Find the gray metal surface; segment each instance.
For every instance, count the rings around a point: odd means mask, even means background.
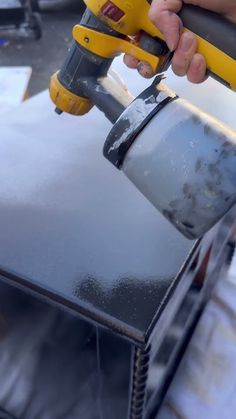
[[[15,113],[2,116],[0,120],[0,230],[0,271],[17,283],[33,289],[101,324],[110,328],[136,342],[142,343],[150,326],[154,321],[157,311],[163,308],[163,300],[174,283],[194,244],[180,235],[127,180],[124,176],[112,167],[102,156],[103,143],[110,126],[101,113],[95,109],[87,116],[80,118],[63,115],[59,117],[55,114],[47,93],[43,93],[19,107]],[[149,83],[141,82],[132,72],[128,72],[128,84],[136,94]],[[204,87],[195,91],[203,97]],[[223,90],[224,98],[229,94]],[[189,92],[185,85],[182,90]],[[215,86],[210,84],[208,90]]]
[[[174,284],[178,273],[193,246],[193,242],[183,238],[139,193],[129,182],[102,157],[102,147],[109,125],[97,110],[80,119],[64,115],[59,118],[54,112],[46,92],[21,106],[15,113],[2,116],[0,122],[0,271],[5,276],[0,278],[48,297],[100,324],[107,326],[137,343],[143,342],[149,326],[155,324],[158,309],[162,310],[167,293]],[[0,281],[0,326],[3,333],[0,337],[0,405],[19,417],[47,419],[57,417],[81,417],[88,419],[95,417],[122,418],[127,409],[128,379],[130,355],[128,345],[100,330],[94,336],[94,327],[35,301],[29,301],[29,296],[19,296],[19,291],[7,291]],[[157,330],[159,341],[176,308],[176,301],[173,296]],[[175,294],[184,295],[187,285],[182,279]],[[137,79],[129,73],[134,80],[133,86],[137,88]],[[19,389],[25,390],[19,395]]]
[[[79,119],[65,115],[58,117],[53,111],[48,95],[44,93],[19,107],[15,115],[9,114],[1,118],[0,125],[1,134],[0,147],[0,266],[2,271],[14,274],[21,283],[24,278],[26,286],[35,287],[57,298],[62,297],[63,302],[89,317],[117,330],[135,340],[141,342],[166,293],[184,262],[193,244],[178,233],[136,190],[130,183],[102,157],[103,140],[110,126],[96,109],[87,116]]]

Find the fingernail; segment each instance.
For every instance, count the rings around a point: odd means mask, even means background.
[[[146,78],[151,78],[153,76],[153,72],[152,69],[149,64],[142,62],[140,62],[137,67],[137,69],[140,75],[141,75]]]
[[[197,57],[194,61],[193,66],[195,71],[198,71],[202,69],[203,65],[203,63],[201,59],[199,58],[198,60]]]
[[[131,56],[129,57],[130,63],[131,64],[134,66],[138,66],[139,61],[134,57]]]
[[[180,42],[180,48],[183,52],[187,52],[191,47],[194,40],[194,35],[188,32],[185,32],[182,36]]]
[[[170,51],[170,52],[174,52],[174,51],[176,47],[176,45],[171,39],[168,43],[168,47]]]
[[[200,63],[194,63],[193,68],[194,66],[194,71],[197,72],[199,72],[202,68],[202,64]]]

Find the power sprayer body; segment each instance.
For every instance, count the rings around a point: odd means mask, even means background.
[[[117,168],[121,169],[138,188],[185,237],[194,238],[202,236],[227,212],[236,201],[236,133],[180,98],[161,84],[162,76],[157,76],[151,86],[135,99],[117,82],[111,79],[108,73],[114,58],[121,53],[129,53],[139,60],[148,62],[156,74],[164,71],[170,66],[172,55],[165,43],[162,35],[148,18],[151,1],[143,0],[85,0],[87,9],[79,25],[75,26],[73,30],[74,41],[62,69],[51,78],[50,94],[58,113],[67,112],[76,115],[83,115],[96,105],[114,125],[105,143],[104,154]],[[185,6],[179,14],[184,24],[184,30],[192,30],[198,38],[198,51],[205,56],[209,73],[219,81],[232,89],[236,89],[236,26],[215,14],[193,6]]]

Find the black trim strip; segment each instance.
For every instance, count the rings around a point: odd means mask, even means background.
[[[138,135],[158,112],[169,103],[177,98],[178,96],[169,90],[158,89],[158,85],[163,78],[162,74],[156,77],[151,85],[138,96],[121,115],[110,132],[104,145],[103,152],[104,156],[116,167],[120,169],[125,158],[126,154]]]

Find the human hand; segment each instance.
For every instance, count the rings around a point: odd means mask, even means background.
[[[188,31],[182,33],[182,24],[181,20],[177,14],[181,9],[184,4],[190,4],[214,11],[222,15],[232,21],[236,23],[236,0],[162,0],[153,0],[149,13],[149,17],[152,22],[163,34],[170,51],[175,51],[172,60],[172,68],[175,74],[179,76],[187,75],[188,80],[194,83],[200,83],[206,78],[206,62],[203,56],[197,52],[197,40],[195,35]],[[124,60],[125,64],[130,68],[137,68],[139,72],[143,77],[148,78],[154,76],[150,67],[147,63],[140,62],[130,55],[125,55]]]

